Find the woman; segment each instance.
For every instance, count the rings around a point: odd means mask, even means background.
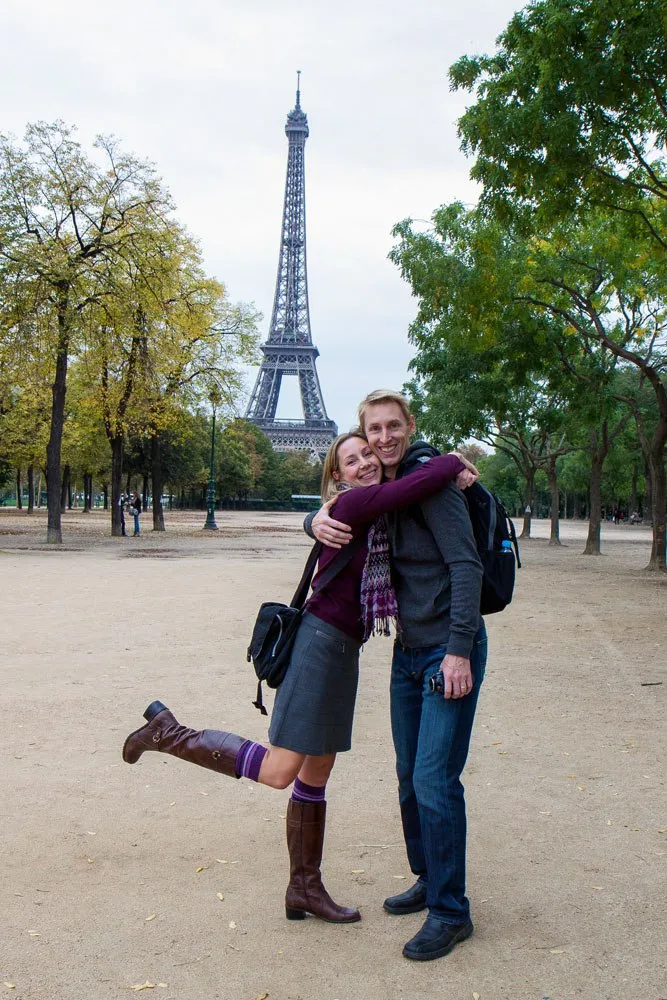
[[[123,760],[134,764],[145,750],[157,750],[237,778],[244,777],[275,788],[285,788],[294,782],[287,812],[287,841],[290,860],[290,880],[286,895],[286,917],[301,920],[308,912],[331,922],[352,922],[360,919],[359,911],[337,905],[325,890],[320,876],[326,814],[325,787],[338,753],[349,750],[358,677],[359,648],[376,629],[387,630],[389,618],[396,618],[395,596],[391,586],[386,527],[382,514],[422,501],[455,479],[460,486],[470,485],[476,477],[455,454],[434,458],[406,478],[381,484],[382,466],[363,436],[357,433],[340,435],[331,445],[324,463],[321,497],[326,501],[336,495],[336,517],[350,525],[354,537],[362,536],[357,551],[336,577],[317,591],[318,578],[338,552],[326,547],[321,554],[311,596],[302,619],[284,681],[277,691],[271,721],[268,748],[235,734],[212,730],[195,731],[180,725],[161,701],[153,702],[143,714],[149,723],[129,736],[123,748]]]

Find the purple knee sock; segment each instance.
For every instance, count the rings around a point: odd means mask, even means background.
[[[291,800],[311,803],[324,801],[326,786],[314,786],[304,783],[297,777],[293,784]]]
[[[241,746],[237,754],[235,764],[235,771],[238,776],[246,777],[256,782],[259,780],[259,774],[262,762],[267,752],[267,748],[260,744],[247,739]]]

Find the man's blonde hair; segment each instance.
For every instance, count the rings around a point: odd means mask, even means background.
[[[392,390],[378,389],[370,393],[363,399],[358,408],[358,420],[360,428],[365,432],[365,412],[369,406],[379,403],[394,403],[398,405],[407,423],[409,423],[412,416],[410,410],[408,401],[405,396],[398,392]]]
[[[324,459],[321,483],[321,497],[323,502],[328,501],[340,491],[340,480],[334,477],[334,473],[340,474],[339,458],[338,458],[340,446],[346,441],[356,437],[366,440],[365,435],[361,430],[355,429],[350,432],[338,435],[330,446]]]

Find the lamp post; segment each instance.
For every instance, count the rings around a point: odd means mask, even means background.
[[[216,407],[219,402],[219,393],[214,389],[211,393],[209,397],[212,407],[212,425],[209,480],[207,494],[207,515],[203,530],[217,530],[218,527],[215,520],[215,439]]]

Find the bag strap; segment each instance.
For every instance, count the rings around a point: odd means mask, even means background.
[[[289,606],[299,609],[301,609],[305,603],[306,599],[321,551],[323,547],[322,542],[316,542],[310,552],[308,557],[300,580],[291,602]]]
[[[355,554],[366,541],[367,535],[363,532],[340,550],[324,571],[318,581],[317,591],[329,584],[353,558]],[[301,610],[306,602],[312,580],[319,557],[324,546],[320,542],[316,542],[308,557],[302,576],[291,602],[290,606]]]

